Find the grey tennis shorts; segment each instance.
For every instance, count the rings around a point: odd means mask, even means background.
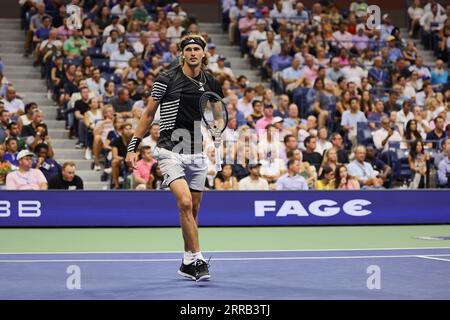
[[[190,189],[194,191],[202,191],[204,190],[207,173],[206,155],[202,153],[192,154],[181,154],[173,152],[163,148],[156,147],[154,150],[154,156],[158,162],[164,179],[163,186],[168,187],[170,183],[180,178],[184,178],[187,182]]]

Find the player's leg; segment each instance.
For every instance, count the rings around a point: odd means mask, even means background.
[[[202,200],[203,193],[198,191],[195,191],[191,190],[191,194],[192,200],[193,210],[192,210],[194,218],[196,222],[196,223],[198,227],[198,218],[201,200]]]

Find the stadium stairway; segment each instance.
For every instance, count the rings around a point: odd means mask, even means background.
[[[412,41],[414,42],[419,54],[423,57],[423,64],[431,69],[430,70],[430,71],[435,67],[435,63],[437,59],[434,55],[433,51],[429,50],[426,50],[422,43],[421,44],[420,38],[413,38],[409,36],[408,32],[408,28],[400,28],[401,35],[403,39],[407,42]]]
[[[258,70],[251,69],[250,65],[247,60],[242,58],[238,46],[231,46],[229,43],[228,34],[222,30],[222,26],[221,23],[201,23],[199,26],[202,32],[207,32],[212,41],[216,46],[216,50],[218,54],[223,55],[228,59],[225,61],[230,63],[234,74],[237,78],[240,75],[245,75],[250,82],[252,86],[261,83],[261,78]]]
[[[47,98],[46,82],[41,79],[39,67],[33,67],[31,55],[28,59],[23,56],[24,33],[20,28],[20,19],[0,19],[0,52],[0,56],[4,64],[4,75],[14,86],[18,94],[23,97],[24,103],[36,102],[41,110],[43,111],[44,121],[48,126],[50,136],[52,140],[55,153],[55,158],[60,164],[70,160],[75,162],[77,169],[76,174],[80,176],[83,180],[85,189],[95,190],[107,189],[108,183],[100,181],[101,172],[96,172],[91,169],[92,160],[84,160],[84,151],[75,149],[76,140],[69,139],[69,132],[65,128],[65,122],[56,120],[57,107],[55,103]]]

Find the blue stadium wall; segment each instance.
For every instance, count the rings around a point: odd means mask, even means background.
[[[390,190],[388,191],[327,191],[281,192],[205,192],[201,205],[200,226],[277,226],[354,225],[419,224],[450,224],[450,190]],[[0,191],[0,227],[162,227],[179,226],[177,205],[171,192],[157,191],[148,192],[118,191],[41,191],[30,192],[24,191]]]

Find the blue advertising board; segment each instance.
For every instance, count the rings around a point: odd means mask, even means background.
[[[199,225],[204,226],[257,226],[352,225],[403,224],[439,224],[450,223],[450,190],[392,190],[380,191],[313,191],[291,192],[257,192],[215,191],[205,192],[201,204]],[[36,191],[32,192],[22,191],[0,191],[0,227],[118,227],[179,226],[178,209],[173,195],[169,192],[159,191],[144,192],[126,191]]]

